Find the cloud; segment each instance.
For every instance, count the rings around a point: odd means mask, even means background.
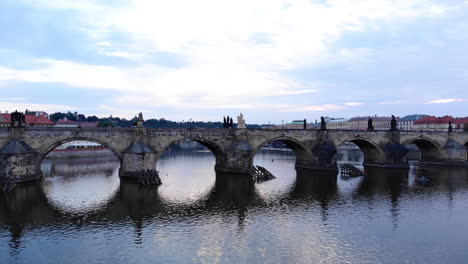
[[[118,57],[133,60],[141,60],[144,56],[144,54],[140,53],[125,52],[113,51],[114,52],[106,51],[102,51],[101,54],[108,56],[114,57]]]
[[[343,104],[346,106],[360,106],[364,104],[365,103],[359,102],[347,102]]]
[[[291,0],[222,1],[208,0],[193,1],[176,0],[170,1],[136,0],[120,1],[116,4],[106,5],[109,1],[21,0],[38,8],[48,8],[55,12],[60,9],[78,15],[77,27],[89,34],[92,40],[91,46],[96,54],[133,60],[129,65],[92,65],[71,61],[46,58],[33,58],[30,63],[42,65],[29,70],[0,67],[0,80],[15,80],[33,83],[61,83],[70,86],[117,91],[106,104],[118,103],[127,110],[121,114],[133,111],[129,105],[148,108],[168,106],[175,108],[220,109],[269,109],[282,112],[332,111],[365,104],[361,102],[334,103],[333,99],[324,99],[312,105],[305,105],[306,100],[294,102],[287,96],[297,98],[324,91],[316,76],[299,79],[292,71],[338,64],[351,65],[348,69],[359,69],[357,65],[373,58],[378,51],[368,47],[334,47],[335,43],[348,33],[376,30],[387,25],[397,26],[402,22],[423,17],[436,17],[447,12],[448,7],[431,0],[357,0],[325,1]],[[181,57],[185,64],[167,68],[160,59],[152,57],[156,52]],[[119,111],[114,108],[103,107],[107,111]]]
[[[323,105],[303,106],[293,106],[282,109],[281,111],[286,112],[311,112],[326,111],[330,111],[337,110],[345,108],[345,106],[342,106],[334,104],[323,104]]]
[[[206,65],[200,68],[188,68],[178,69],[147,65],[140,66],[133,68],[121,68],[113,66],[90,65],[73,62],[47,59],[36,60],[47,67],[39,69],[22,70],[0,67],[0,80],[15,80],[28,82],[51,83],[61,83],[73,86],[100,89],[116,90],[127,94],[117,100],[122,103],[134,103],[142,100],[156,102],[160,105],[180,106],[193,101],[208,103],[233,102],[234,100],[245,101],[245,98],[252,98],[266,96],[277,96],[303,94],[314,92],[318,89],[308,89],[291,79],[274,72],[264,71],[251,72],[240,65],[224,65],[230,69],[221,69],[215,65]]]
[[[3,97],[5,98],[0,98],[0,102],[3,101],[10,101],[17,102],[26,101],[26,98],[22,97]]]
[[[94,110],[94,115],[95,115],[102,118],[103,117],[109,117],[109,115],[117,116],[118,117],[130,119],[134,117],[140,112],[144,113],[146,118],[151,118],[155,117],[153,111],[143,108],[145,107],[140,107],[138,112],[134,109],[105,105],[100,105],[95,109]]]
[[[97,5],[96,1],[88,0],[73,1],[67,0],[56,0],[52,1],[44,0],[16,0],[19,2],[36,7],[40,8],[59,9],[71,10],[84,11],[88,12],[102,10],[103,6]]]
[[[78,108],[76,107],[67,105],[53,104],[43,104],[29,103],[23,102],[25,103],[2,101],[4,102],[0,102],[0,109],[2,109],[2,111],[13,111],[17,110],[19,111],[23,111],[27,109],[32,110],[38,110],[45,111],[49,113],[51,113],[61,111],[61,112],[69,110],[74,110]]]
[[[425,102],[425,104],[441,104],[457,102],[461,102],[465,101],[464,99],[456,98],[449,98],[445,99],[439,99]]]
[[[378,103],[378,104],[383,105],[396,105],[404,103],[400,100],[395,100],[393,101],[383,101]]]
[[[255,0],[224,1],[202,0],[198,1],[182,0],[165,1],[131,0],[117,6],[104,6],[92,1],[65,1],[33,0],[32,3],[54,9],[71,9],[81,12],[85,30],[100,43],[112,43],[110,36],[112,32],[122,32],[126,34],[134,49],[143,52],[163,51],[186,56],[193,68],[209,64],[215,64],[222,69],[227,65],[238,64],[252,71],[276,70],[288,70],[320,64],[325,59],[329,62],[331,56],[324,56],[329,50],[330,45],[348,31],[361,31],[377,27],[381,23],[424,16],[434,16],[443,13],[446,7],[429,0],[417,0],[413,1],[401,0],[392,1],[380,0],[340,1],[329,1],[325,3],[302,0]],[[342,61],[353,61],[368,55],[370,49],[363,47],[341,49],[333,56]],[[125,56],[128,51],[122,50],[116,53],[112,50],[107,52]],[[263,41],[252,41],[260,36]],[[99,45],[103,48],[111,45]]]
[[[117,29],[130,35],[144,49],[152,48],[158,51],[163,51],[185,55],[195,64],[237,62],[247,67],[279,70],[301,68],[319,63],[323,53],[327,52],[329,44],[349,31],[362,31],[370,27],[375,27],[380,22],[387,22],[399,19],[438,15],[444,12],[445,6],[426,0],[407,1],[403,0],[392,1],[380,0],[348,1],[330,1],[324,3],[301,0],[288,1],[290,0],[224,1],[202,0],[194,2],[181,0],[165,1],[131,0],[125,9],[107,12],[103,19],[98,21],[90,21],[90,31],[99,32],[105,32],[111,29]],[[354,60],[370,51],[366,48],[357,48],[356,51],[349,49],[341,49],[336,56]],[[268,41],[254,41],[259,36]]]

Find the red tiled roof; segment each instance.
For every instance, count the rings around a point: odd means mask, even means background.
[[[30,114],[32,115],[27,114],[26,116],[25,114],[26,123],[29,124],[35,124],[48,125],[52,125],[55,123],[49,119],[45,116],[44,115],[40,115],[36,117],[37,116]]]
[[[450,121],[453,124],[462,125],[460,124],[468,123],[468,117],[459,118],[455,118],[451,116],[436,117],[434,116],[429,116],[425,117],[415,121],[414,122],[415,125],[424,124],[448,124]]]
[[[65,124],[78,125],[79,127],[86,128],[90,128],[97,127],[98,123],[99,122],[88,122],[84,121],[82,122],[78,121],[74,121],[67,119],[63,118],[63,119],[58,120],[56,124]]]
[[[55,123],[46,117],[47,116],[42,115],[36,116],[32,114],[26,114],[25,116],[25,120],[26,124],[45,125],[52,125]],[[5,114],[0,114],[0,123],[6,124],[10,124],[11,122],[11,115],[9,114],[3,113]]]
[[[9,123],[7,124],[11,123],[11,115],[9,114],[0,114],[0,123]]]

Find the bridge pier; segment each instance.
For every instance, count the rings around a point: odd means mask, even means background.
[[[371,168],[380,168],[402,170],[408,170],[409,166],[407,158],[408,149],[403,145],[399,143],[399,139],[392,139],[391,137],[391,141],[385,144],[379,146],[381,152],[380,154],[378,148],[371,151],[367,150],[363,151],[364,153],[364,159],[363,166]],[[391,132],[388,134],[392,134]]]
[[[38,153],[22,140],[16,139],[12,140],[0,149],[0,177],[10,177],[14,179],[16,183],[37,180],[42,177],[42,172],[40,168],[39,159]]]
[[[121,165],[119,171],[119,176],[122,178],[137,179],[142,173],[150,171],[150,172],[157,173],[156,169],[157,153],[154,149],[140,140],[133,144],[123,151],[121,161]]]
[[[322,143],[317,144],[312,148],[312,152],[314,156],[314,159],[305,160],[296,158],[296,163],[295,167],[298,172],[304,173],[317,172],[329,174],[334,174],[338,172],[338,168],[336,162],[336,157],[337,151],[336,146],[332,143],[327,141],[323,141]]]
[[[233,141],[226,150],[224,154],[224,158],[217,162],[214,169],[218,172],[234,174],[249,174],[253,166],[253,152],[252,148],[248,142],[240,140],[242,141]]]
[[[446,154],[446,159],[440,162],[444,165],[463,165],[467,166],[468,164],[468,151],[466,146],[459,143],[453,140],[449,139],[443,148]]]

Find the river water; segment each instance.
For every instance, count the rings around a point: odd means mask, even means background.
[[[256,184],[250,178],[214,173],[215,158],[208,150],[200,148],[188,149],[170,148],[157,163],[163,183],[160,187],[143,187],[131,182],[121,181],[118,176],[119,163],[112,157],[101,157],[45,160],[42,167],[45,176],[41,182],[18,185],[15,191],[0,195],[0,263],[328,263],[468,263],[468,174],[466,168],[431,167],[421,173],[376,169],[367,169],[367,176],[348,178],[331,173],[297,174],[294,168],[294,153],[284,150],[264,150],[255,156],[255,164],[267,167],[277,178],[273,180]],[[350,160],[359,164],[362,160],[351,149]]]

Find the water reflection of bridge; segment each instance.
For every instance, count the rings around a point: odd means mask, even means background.
[[[99,173],[100,175],[111,176],[114,171],[116,167],[116,162],[118,165],[118,160],[114,156],[110,156],[106,155],[107,156],[85,157],[69,158],[65,160],[61,159],[45,159],[41,165],[41,169],[45,177],[48,177],[52,175],[69,176],[73,176],[77,174],[88,174]]]
[[[395,172],[381,169],[372,169],[366,177],[358,179],[357,187],[347,194],[339,190],[336,179],[327,175],[315,175],[298,174],[295,182],[288,191],[281,196],[275,198],[275,203],[263,198],[259,195],[251,178],[217,173],[215,184],[207,194],[194,203],[186,204],[176,204],[168,202],[159,195],[157,188],[142,187],[135,183],[122,180],[118,191],[110,202],[100,210],[90,212],[83,215],[73,215],[56,209],[49,201],[40,184],[34,183],[28,183],[20,186],[14,191],[0,196],[0,226],[9,229],[11,236],[11,246],[17,246],[23,233],[46,227],[51,228],[65,224],[80,227],[96,225],[105,225],[127,221],[129,217],[134,223],[136,233],[140,232],[144,225],[144,219],[152,219],[156,221],[189,221],[215,215],[224,215],[237,216],[239,228],[243,227],[243,221],[252,211],[259,210],[268,214],[269,209],[275,210],[278,200],[290,211],[310,209],[311,205],[317,204],[324,223],[328,221],[330,210],[335,210],[338,205],[348,203],[350,207],[363,205],[371,211],[374,204],[385,200],[391,203],[390,211],[397,227],[399,202],[402,196],[407,200],[418,200],[427,198],[436,194],[451,197],[457,192],[468,189],[468,171],[463,168],[446,168],[428,175],[431,179],[430,184],[421,189],[415,182],[409,183],[407,174],[395,175]]]

